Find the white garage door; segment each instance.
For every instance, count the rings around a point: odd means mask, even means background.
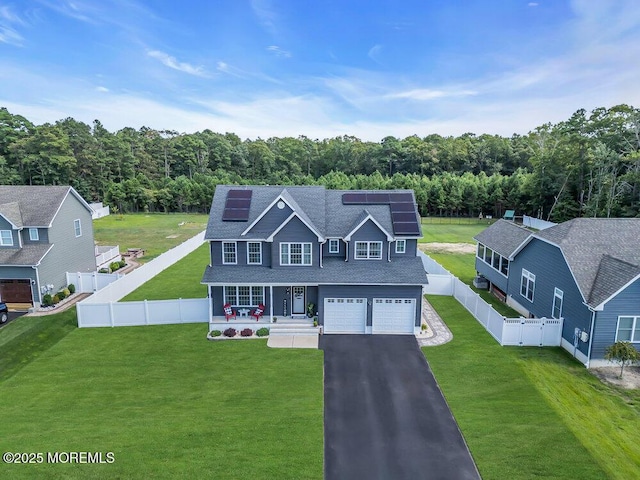
[[[324,333],[364,333],[366,321],[366,299],[360,298],[325,298],[324,303]]]
[[[387,298],[377,298],[373,300],[373,326],[372,330],[374,334],[410,334],[414,333],[414,327],[416,307],[415,299]]]

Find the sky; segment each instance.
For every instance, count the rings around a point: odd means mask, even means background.
[[[245,139],[307,135],[312,140],[348,135],[375,142],[387,136],[484,134],[524,134],[547,122],[556,123],[569,118],[576,110],[627,104],[640,108],[640,5],[637,0],[159,0],[0,0],[0,105],[40,125],[71,117],[89,124],[98,118],[109,131],[144,127],[188,133],[205,130],[234,133]]]

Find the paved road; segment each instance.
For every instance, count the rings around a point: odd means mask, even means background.
[[[426,361],[413,336],[362,335],[323,335],[319,346],[325,351],[324,362],[325,375],[324,384],[325,414],[324,424],[325,444],[325,480],[360,479],[417,479],[476,480],[480,478],[472,458]]]

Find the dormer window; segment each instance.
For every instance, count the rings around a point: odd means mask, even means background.
[[[339,239],[329,239],[329,253],[331,254],[335,254],[339,253]]]
[[[32,241],[39,241],[39,233],[37,228],[29,228],[29,239]]]
[[[290,243],[280,243],[280,265],[312,265],[312,248],[311,243]]]
[[[362,241],[355,241],[355,259],[382,259],[382,241],[374,241],[370,242]]]
[[[1,230],[0,233],[0,245],[3,246],[12,246],[14,245],[12,231],[10,230]]]
[[[397,240],[395,246],[395,253],[398,254],[404,254],[406,251],[406,240]]]

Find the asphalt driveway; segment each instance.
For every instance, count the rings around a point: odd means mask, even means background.
[[[414,336],[370,335],[322,335],[319,347],[324,350],[324,400],[325,480],[350,479],[417,479],[476,480],[480,477],[464,440]]]

